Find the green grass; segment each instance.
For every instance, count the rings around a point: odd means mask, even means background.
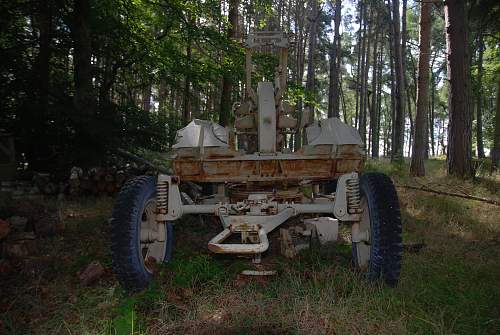
[[[416,253],[405,252],[401,281],[397,288],[389,288],[382,284],[368,285],[360,274],[351,269],[351,246],[343,244],[307,250],[291,261],[273,255],[266,258],[266,266],[279,271],[277,276],[243,282],[237,273],[252,266],[248,260],[210,255],[202,247],[214,229],[201,226],[194,219],[176,226],[176,246],[173,262],[161,267],[156,279],[149,289],[134,295],[127,295],[117,284],[112,274],[108,272],[95,286],[80,287],[76,272],[95,259],[110,269],[110,262],[107,219],[112,206],[112,200],[89,200],[78,203],[69,202],[62,205],[66,220],[66,230],[62,236],[40,240],[41,256],[17,265],[17,272],[2,284],[0,318],[4,331],[15,334],[265,334],[500,334],[500,221],[499,208],[485,203],[398,188],[403,218],[405,244],[424,243],[425,247]],[[498,195],[498,177],[482,176],[479,180],[462,182],[445,176],[444,161],[435,160],[427,162],[428,177],[411,179],[407,173],[407,164],[392,165],[385,161],[368,161],[368,170],[390,173],[397,184],[419,184],[493,198]]]

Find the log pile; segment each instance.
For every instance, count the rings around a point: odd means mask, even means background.
[[[0,193],[4,193],[15,199],[36,199],[42,196],[57,196],[61,198],[68,196],[96,196],[107,195],[111,196],[117,193],[126,181],[134,176],[150,172],[150,169],[127,165],[125,168],[109,167],[95,167],[88,169],[83,169],[79,167],[73,167],[68,174],[68,178],[63,180],[56,180],[52,175],[45,173],[34,173],[31,180],[4,181],[0,183]]]
[[[112,195],[118,192],[126,181],[135,175],[130,170],[118,169],[114,167],[108,168],[98,167],[90,169],[86,171],[78,167],[73,167],[71,170],[67,188],[67,192],[71,195]]]

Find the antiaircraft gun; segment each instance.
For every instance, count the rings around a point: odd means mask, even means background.
[[[282,32],[254,32],[248,36],[246,43],[246,92],[244,100],[233,105],[235,117],[234,128],[225,128],[213,122],[195,119],[177,133],[176,143],[172,148],[172,173],[137,177],[126,183],[119,195],[113,212],[112,225],[112,253],[114,269],[121,284],[126,290],[137,291],[146,287],[151,280],[156,263],[167,262],[172,258],[173,238],[173,224],[182,224],[183,215],[213,215],[221,221],[221,232],[208,241],[208,249],[215,253],[250,255],[257,264],[269,247],[268,234],[292,218],[301,217],[314,217],[307,220],[317,235],[333,240],[337,237],[339,225],[350,225],[353,261],[358,270],[365,272],[368,280],[375,281],[381,277],[390,285],[396,285],[400,275],[402,251],[402,231],[398,196],[390,178],[380,173],[361,174],[365,155],[361,138],[355,129],[335,118],[329,118],[307,124],[307,117],[298,120],[293,117],[293,108],[284,98],[287,82],[288,37]],[[256,50],[276,53],[279,60],[274,82],[264,81],[258,83],[255,91],[252,82],[252,55]],[[290,136],[304,128],[306,144],[293,152],[285,145]]]

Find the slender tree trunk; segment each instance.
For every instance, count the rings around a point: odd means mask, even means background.
[[[370,111],[370,127],[371,151],[372,157],[378,157],[379,153],[378,142],[379,135],[378,124],[378,111],[377,113],[378,104],[377,100],[378,96],[377,92],[378,84],[378,46],[379,33],[380,29],[379,25],[378,14],[375,14],[376,18],[374,21],[375,29],[373,51],[372,79],[372,101]]]
[[[151,100],[152,88],[151,84],[149,84],[145,86],[142,92],[142,109],[148,113],[150,112],[151,108]]]
[[[436,81],[435,76],[433,70],[434,58],[430,69],[431,71],[431,103],[430,114],[429,123],[430,143],[432,157],[436,155],[435,146],[434,130],[435,100]]]
[[[363,89],[362,97],[363,99],[363,109],[361,110],[360,121],[360,134],[364,143],[369,147],[369,138],[367,142],[368,115],[370,111],[370,100],[368,85],[368,78],[370,66],[370,57],[371,45],[373,33],[373,4],[370,8],[370,12],[367,24],[368,24],[368,30],[366,38],[367,39],[366,52],[364,56],[365,62],[364,66]]]
[[[184,124],[188,123],[191,119],[192,115],[191,114],[191,77],[188,71],[185,77],[184,87],[183,100],[183,109],[182,118]],[[190,63],[192,55],[192,48],[191,41],[187,41],[186,54],[187,63]]]
[[[167,103],[167,96],[168,92],[166,84],[165,79],[160,79],[160,82],[158,88],[158,109],[160,114],[166,116],[167,114],[166,101]]]
[[[359,0],[359,16],[358,45],[357,69],[356,84],[356,104],[355,123],[355,127],[359,129],[359,125],[360,113],[362,101],[362,86],[364,70],[364,62],[363,58],[365,46],[366,22],[365,24],[366,17],[365,14],[365,4],[364,0]]]
[[[471,150],[471,120],[470,99],[469,95],[470,91],[470,65],[468,51],[468,41],[466,4],[465,0],[445,0],[445,18],[448,66],[449,86],[449,97],[448,101],[449,119],[448,154],[447,158],[448,168],[448,173],[463,178],[472,177]]]
[[[342,102],[342,112],[344,123],[351,125],[351,120],[347,118],[347,110],[346,106],[345,97],[343,90],[342,83],[342,74],[340,74],[340,79],[339,77],[340,82],[339,87],[340,94],[340,98]]]
[[[411,150],[413,143],[414,126],[412,108],[412,101],[416,101],[413,93],[412,95],[412,90],[410,90],[406,95],[407,100],[408,118],[409,122],[408,137],[408,157],[410,157],[412,152]],[[406,129],[406,119],[405,121],[405,131]],[[405,87],[409,87],[409,85],[405,85]],[[414,81],[417,82],[417,80]],[[406,76],[405,79],[406,81]]]
[[[40,1],[40,13],[38,18],[39,28],[39,46],[40,46],[37,60],[38,82],[38,90],[39,97],[38,106],[40,109],[39,118],[42,119],[46,117],[48,110],[48,97],[50,81],[50,68],[52,29],[52,2],[49,0]]]
[[[373,149],[374,157],[379,157],[380,137],[381,124],[382,110],[382,70],[384,66],[383,55],[384,48],[384,44],[379,41],[380,45],[379,59],[378,63],[377,86],[377,106],[376,115],[377,113],[376,120],[376,130],[373,137]],[[382,35],[381,33],[379,37]]]
[[[367,5],[365,2],[363,5],[363,23],[361,51],[360,79],[359,86],[360,84],[359,107],[359,115],[358,129],[363,142],[366,143],[366,121],[365,123],[366,107],[365,105],[366,101],[365,97],[366,95],[366,71],[367,61],[366,57],[367,51],[367,28]]]
[[[315,74],[314,59],[316,49],[317,37],[317,24],[319,15],[318,10],[318,5],[317,0],[310,0],[311,14],[310,22],[308,51],[307,68],[306,86],[306,90],[312,99],[315,99]],[[306,106],[308,109],[309,114],[305,124],[311,123],[314,119],[314,107],[312,103],[307,103]]]
[[[396,78],[395,82],[396,90],[396,95],[395,99],[396,105],[395,119],[393,124],[394,132],[395,133],[391,160],[400,160],[403,158],[404,140],[405,116],[405,86],[402,49],[401,40],[400,21],[399,0],[392,0],[392,7],[393,17],[392,21],[394,29],[393,39],[394,49],[395,72]]]
[[[330,59],[329,93],[328,112],[328,117],[339,117],[340,115],[339,109],[340,109],[339,93],[340,75],[339,77],[341,59],[340,55],[341,47],[341,39],[339,30],[341,19],[341,0],[336,0],[335,11],[334,40],[331,46]]]
[[[430,53],[431,23],[431,8],[432,4],[428,2],[422,2],[420,12],[420,49],[418,65],[417,101],[414,142],[410,170],[412,176],[425,176],[425,171],[424,163],[426,148],[426,134],[428,109],[429,69]]]
[[[485,156],[484,150],[483,135],[482,107],[483,103],[482,101],[483,97],[482,94],[483,86],[482,88],[483,66],[484,42],[483,34],[481,31],[479,34],[479,47],[478,64],[477,62],[478,69],[478,73],[476,89],[476,98],[477,100],[476,105],[477,119],[476,130],[477,150],[477,154],[479,158],[484,158]]]
[[[497,86],[496,103],[495,122],[494,137],[493,146],[491,154],[492,164],[492,171],[497,171],[499,166],[500,160],[500,76],[498,76]]]
[[[396,96],[397,92],[396,87],[395,72],[394,49],[393,45],[394,41],[393,35],[394,34],[390,33],[390,68],[391,100],[391,116],[390,120],[391,120],[390,146],[388,146],[391,154],[391,160],[394,155],[394,146],[396,133],[394,129],[394,123],[396,116]],[[392,30],[390,26],[390,30]]]
[[[304,32],[305,25],[304,23],[305,17],[304,8],[305,0],[297,0],[295,8],[295,29],[298,33],[298,41],[296,44],[296,83],[298,87],[302,87],[303,83],[304,71],[305,49]],[[296,109],[296,113],[299,124],[302,122],[303,114],[303,102],[301,97],[299,97],[297,102]],[[301,129],[297,129],[297,133],[294,136],[294,144],[293,146],[295,151],[299,149],[302,145]]]
[[[220,107],[219,122],[222,126],[226,126],[229,124],[231,109],[231,95],[233,84],[232,79],[230,74],[225,73],[223,77],[222,86],[221,100]],[[227,34],[229,39],[235,40],[238,36],[238,14],[239,0],[229,0],[229,7],[228,18],[229,24]]]
[[[95,104],[92,81],[91,48],[90,30],[89,26],[91,6],[89,0],[75,0],[74,5],[73,25],[74,49],[74,73],[75,91],[74,102],[76,110],[80,117],[85,119],[91,117],[94,111]]]

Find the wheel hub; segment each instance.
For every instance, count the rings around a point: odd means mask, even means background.
[[[367,200],[364,196],[361,200],[361,206],[362,212],[361,219],[356,229],[356,224],[353,225],[353,241],[356,245],[356,258],[357,263],[360,268],[365,268],[369,265],[371,251],[370,236],[370,230],[371,226],[370,221],[370,214]]]

